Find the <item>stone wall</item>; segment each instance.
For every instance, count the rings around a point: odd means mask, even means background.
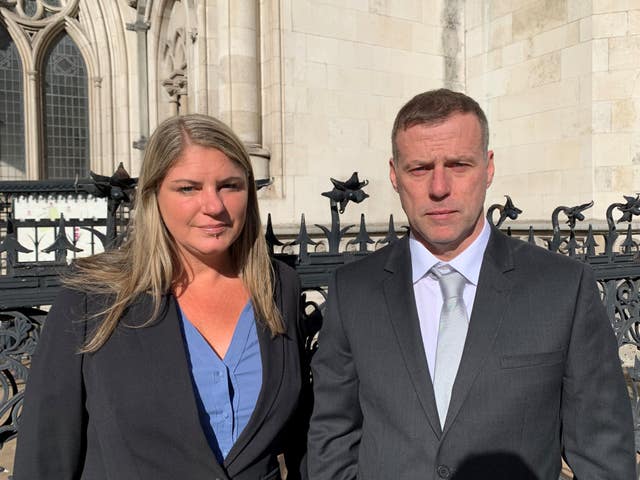
[[[503,194],[510,194],[529,220],[548,222],[552,209],[559,204],[573,205],[595,200],[596,206],[586,214],[601,222],[606,205],[638,190],[640,171],[640,0],[156,0],[69,0],[66,15],[53,16],[36,24],[4,9],[0,17],[15,40],[25,66],[26,178],[38,178],[41,159],[37,82],[40,56],[55,32],[64,29],[79,46],[88,67],[92,170],[110,175],[121,160],[133,176],[137,174],[141,158],[140,142],[165,118],[176,113],[199,112],[217,116],[230,123],[251,149],[259,177],[274,177],[274,185],[260,192],[263,214],[270,212],[279,229],[297,223],[304,212],[309,224],[328,222],[328,201],[319,194],[330,189],[329,175],[344,181],[354,170],[371,183],[365,189],[372,197],[360,205],[349,205],[343,221],[353,223],[365,212],[370,225],[385,226],[390,212],[405,221],[388,179],[391,122],[400,106],[418,92],[443,86],[464,91],[481,101],[491,123],[491,147],[495,150],[497,174],[486,203],[503,202]]]
[[[459,89],[463,87],[464,65],[461,55],[463,38],[459,3],[434,0],[283,0],[279,2],[262,2],[264,15],[272,26],[278,24],[280,30],[262,31],[267,37],[263,60],[265,84],[263,90],[264,142],[272,152],[272,173],[283,172],[271,189],[263,194],[262,209],[271,212],[275,222],[297,222],[303,212],[309,224],[329,221],[328,200],[319,194],[332,188],[329,175],[344,181],[355,171],[370,182],[366,190],[372,197],[360,205],[350,205],[345,215],[346,221],[358,222],[360,213],[365,213],[372,223],[386,224],[389,213],[401,211],[388,179],[388,160],[390,156],[390,133],[393,120],[399,107],[417,92],[446,85]]]
[[[496,177],[487,202],[501,202],[503,193],[511,193],[516,204],[526,212],[527,218],[547,220],[554,206],[582,204],[594,199],[595,207],[586,212],[588,217],[602,220],[607,205],[637,191],[640,159],[640,37],[639,33],[640,1],[533,0],[505,1],[475,1],[466,2],[467,92],[484,103],[492,128],[491,145],[496,155]]]

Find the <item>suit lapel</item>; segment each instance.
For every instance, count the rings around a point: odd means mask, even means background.
[[[261,428],[279,393],[284,369],[284,343],[282,335],[272,337],[269,329],[258,323],[257,331],[263,367],[262,386],[253,412],[247,424],[236,441],[225,459],[225,465],[228,469],[234,461],[239,460],[239,456],[245,449]]]
[[[225,459],[225,465],[228,469],[232,464],[242,458],[240,454],[244,451],[263,425],[279,393],[284,373],[284,342],[283,335],[272,336],[270,330],[257,320],[257,332],[260,349],[262,365],[262,386],[253,412],[247,424],[236,441]],[[277,306],[281,312],[285,311],[282,304],[281,285],[276,275],[274,288]]]
[[[485,361],[492,349],[500,326],[511,289],[506,273],[513,268],[511,249],[506,237],[497,230],[493,229],[483,260],[468,331],[461,361],[453,388],[444,429],[446,431],[453,422],[464,402],[475,379],[482,368]]]
[[[204,434],[200,421],[188,362],[178,317],[177,305],[173,296],[166,295],[158,319],[148,326],[134,329],[139,340],[144,357],[148,378],[157,393],[157,402],[153,409],[162,412],[166,426],[185,442],[185,463],[205,464],[216,477],[228,478],[223,469],[217,462]],[[133,309],[135,319],[147,319],[152,309],[150,296],[145,296]]]
[[[408,240],[408,236],[398,242],[393,248],[386,263],[385,268],[389,275],[384,282],[384,289],[389,318],[393,327],[407,369],[420,403],[435,435],[440,438],[441,430],[433,389],[422,338],[412,285],[412,272]]]

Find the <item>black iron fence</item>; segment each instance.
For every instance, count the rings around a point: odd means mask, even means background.
[[[136,183],[121,166],[111,177],[95,175],[88,179],[71,181],[31,182],[0,182],[0,448],[18,433],[23,389],[28,377],[28,369],[46,313],[42,308],[51,304],[60,287],[59,275],[67,271],[73,258],[116,247],[124,237]],[[587,263],[593,268],[607,312],[623,355],[636,429],[636,444],[640,446],[640,363],[637,357],[640,338],[640,250],[633,219],[640,214],[640,197],[626,195],[621,202],[610,205],[606,211],[607,228],[599,230],[583,226],[584,212],[592,203],[572,207],[560,206],[551,214],[551,228],[541,232],[508,226],[505,222],[517,219],[521,213],[508,196],[504,205],[492,205],[487,212],[488,219],[509,234]],[[265,234],[272,254],[293,266],[300,276],[306,309],[303,321],[309,356],[314,350],[314,336],[320,327],[328,277],[334,270],[406,235],[406,226],[397,227],[391,215],[386,233],[369,233],[364,215],[358,225],[341,225],[340,216],[350,202],[358,203],[369,197],[363,190],[367,182],[361,182],[356,173],[345,182],[332,179],[333,189],[322,194],[329,199],[331,222],[329,226],[316,225],[318,234],[310,234],[302,215],[298,234],[285,239],[276,235],[269,216]]]

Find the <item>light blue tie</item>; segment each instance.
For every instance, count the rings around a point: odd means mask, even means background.
[[[434,376],[434,390],[441,427],[444,427],[452,390],[462,354],[468,328],[468,317],[463,297],[463,293],[466,282],[465,277],[455,270],[444,273],[434,267],[431,271],[438,279],[443,298],[443,304],[440,317]]]

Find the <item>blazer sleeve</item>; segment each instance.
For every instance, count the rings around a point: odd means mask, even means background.
[[[311,362],[314,397],[314,404],[308,436],[308,465],[309,477],[315,480],[343,480],[358,478],[358,451],[361,437],[362,417],[358,399],[359,381],[348,339],[341,316],[340,295],[344,292],[338,286],[337,271],[329,282],[329,293],[325,317],[318,338],[318,349]]]
[[[616,341],[607,315],[599,295],[594,277],[590,268],[584,265],[578,293],[563,383],[561,414],[564,457],[578,479],[583,480],[597,479],[626,480],[636,478],[633,426],[630,402],[621,370]]]
[[[84,406],[84,395],[82,375],[83,355],[76,353],[83,340],[81,332],[85,325],[84,313],[86,309],[85,295],[76,291],[63,289],[48,314],[32,362],[26,387],[17,443],[13,479],[18,480],[69,480],[81,478],[86,441],[87,416]]]

